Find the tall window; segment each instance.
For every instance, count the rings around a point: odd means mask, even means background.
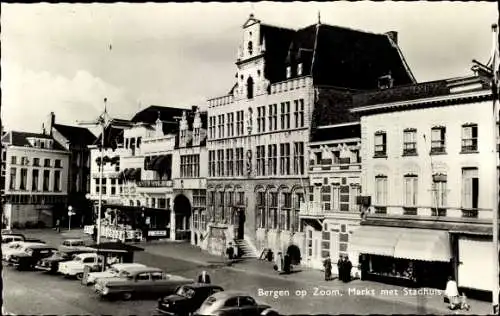
[[[445,141],[446,137],[446,128],[444,127],[433,127],[431,130],[431,154],[434,153],[444,153],[446,150],[446,145]]]
[[[462,168],[462,208],[471,209],[478,209],[479,193],[479,187],[478,168]]]
[[[284,144],[280,144],[280,174],[283,175],[289,175],[290,173],[290,146],[289,142]]]
[[[234,136],[234,113],[228,113],[227,116],[227,136],[230,137]]]
[[[15,190],[16,188],[16,179],[17,169],[13,167],[10,170],[10,183],[9,187],[11,190]]]
[[[195,178],[199,177],[199,172],[200,166],[199,159],[199,155],[184,155],[180,157],[181,159],[181,166],[180,164],[181,176],[183,178],[190,178],[195,177]]]
[[[215,138],[216,119],[216,117],[215,116],[211,116],[209,119],[209,134],[211,139]]]
[[[39,174],[39,170],[37,169],[33,169],[32,172],[32,191],[38,191]]]
[[[269,117],[268,115],[269,122],[268,127],[269,125],[269,131],[273,131],[277,130],[277,104],[272,104],[268,106],[269,110]]]
[[[321,200],[322,210],[325,211],[330,211],[331,209],[331,186],[329,185],[325,185],[321,187]]]
[[[406,215],[416,215],[416,208],[418,201],[418,177],[415,175],[404,175],[404,188],[405,192],[404,199],[405,210],[404,210]]]
[[[242,110],[236,112],[236,132],[237,136],[240,136],[244,134],[244,111]]]
[[[348,185],[343,185],[341,186],[340,187],[340,211],[345,211],[345,212],[349,211],[350,191],[350,186]]]
[[[224,151],[222,148],[221,150],[217,150],[217,176],[224,176]]]
[[[11,156],[11,163],[12,165],[16,165],[17,163],[17,157],[15,156]]]
[[[218,203],[219,207],[218,206],[219,214],[219,218],[222,220],[226,219],[225,218],[224,200],[224,192],[219,192],[219,199]]]
[[[294,114],[295,128],[305,127],[304,126],[304,100],[302,99],[298,100],[295,100],[294,103]]]
[[[275,144],[271,145],[268,145],[268,175],[276,175],[277,173],[277,145]]]
[[[266,228],[266,203],[265,192],[257,192],[257,201],[258,215],[257,224],[259,228]]]
[[[477,151],[478,147],[478,129],[477,124],[467,124],[462,126],[462,152],[466,152]]]
[[[227,165],[226,163],[227,171],[227,175],[229,176],[233,176],[234,174],[234,156],[233,149],[227,149],[226,152]]]
[[[257,108],[257,131],[260,132],[265,132],[266,130],[266,107],[264,106],[262,106]]]
[[[28,165],[29,163],[28,157],[22,157],[21,160],[21,165]]]
[[[40,159],[38,158],[34,158],[33,161],[33,166],[40,166]]]
[[[265,169],[265,146],[263,145],[259,146],[257,146],[256,151],[257,158],[256,156],[257,164],[257,175],[263,176],[266,174]]]
[[[303,69],[303,64],[301,63],[299,63],[297,67],[297,75],[300,76],[302,75]]]
[[[110,194],[112,195],[116,195],[116,186],[117,182],[115,178],[113,178],[110,180],[111,184],[111,190]]]
[[[432,205],[434,206],[432,213],[434,216],[446,216],[447,196],[447,176],[444,174],[434,174],[433,177],[432,189],[433,195],[433,201]]]
[[[50,159],[44,159],[44,167],[50,167]]]
[[[416,155],[417,153],[417,140],[416,142],[417,136],[417,130],[415,129],[405,129],[404,134],[403,155]]]
[[[196,127],[198,128],[193,128],[193,145],[199,145],[200,141],[200,128]]]
[[[375,203],[376,211],[381,213],[385,213],[386,212],[387,200],[388,186],[387,177],[385,176],[376,176],[375,179]]]
[[[295,231],[301,231],[300,226],[300,217],[299,219],[301,205],[305,202],[304,199],[304,194],[302,193],[295,193],[294,209],[293,211],[292,230]]]
[[[223,138],[224,136],[224,124],[225,118],[224,114],[222,114],[218,116],[218,124],[219,122],[218,128],[219,138]]]
[[[375,145],[374,156],[377,157],[385,157],[387,154],[387,143],[386,132],[378,132],[376,133],[375,134]]]
[[[209,151],[209,176],[213,177],[216,176],[216,165],[215,152],[216,151],[213,150]]]
[[[323,231],[322,234],[321,252],[321,256],[322,258],[326,258],[330,256],[330,243],[331,233],[328,231]]]
[[[243,148],[236,148],[236,176],[242,176],[244,175],[243,160],[244,160],[243,153]]]
[[[278,227],[278,193],[276,192],[271,192],[270,195],[270,205],[269,209],[270,213],[270,228],[275,229],[279,228]]]
[[[206,190],[194,190],[193,193],[193,206],[201,207],[205,207],[206,205]]]
[[[45,192],[49,191],[50,172],[49,170],[48,170],[44,170],[43,173],[43,191]]]
[[[20,177],[20,190],[26,190],[27,188],[27,169],[25,168],[21,168]]]
[[[294,174],[301,175],[305,174],[304,173],[304,143],[302,142],[295,142],[294,145],[294,167],[293,165]]]
[[[333,186],[332,187],[332,208],[334,211],[338,211],[341,209],[341,205],[340,201],[341,195],[340,190],[341,192],[340,186],[336,185],[335,185]]]
[[[247,97],[248,99],[252,99],[254,96],[254,82],[251,76],[247,80]],[[251,43],[250,41],[249,45]]]
[[[107,194],[107,178],[103,178],[102,180],[101,191],[102,189],[102,194],[105,194],[103,195]],[[137,205],[140,206],[140,204]],[[139,202],[138,200],[137,202]]]
[[[341,227],[339,235],[339,255],[347,255],[349,240],[349,234],[347,230],[347,228],[345,224],[341,224]]]
[[[280,116],[281,128],[282,130],[286,128],[285,120],[286,108],[286,104],[287,103],[283,102],[281,104],[281,112]]]
[[[290,221],[291,219],[292,197],[291,193],[286,192],[282,192],[282,203],[280,225],[280,229],[283,230],[289,230],[291,229],[291,225]]]

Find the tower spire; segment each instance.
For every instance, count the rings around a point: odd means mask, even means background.
[[[318,20],[317,24],[321,24],[321,15],[319,9],[318,11]]]

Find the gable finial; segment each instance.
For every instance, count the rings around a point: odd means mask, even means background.
[[[318,24],[321,24],[321,17],[319,9],[318,12]]]

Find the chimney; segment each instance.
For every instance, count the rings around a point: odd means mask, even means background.
[[[45,125],[46,124],[42,123],[42,134],[45,135],[46,135],[46,132]]]
[[[53,126],[55,123],[55,116],[54,112],[50,112],[48,120],[47,133],[47,135],[52,136],[52,130]]]
[[[397,45],[398,43],[398,32],[394,31],[391,31],[384,33],[391,39],[393,43]]]
[[[192,111],[194,114],[197,110],[198,106],[194,105],[193,107],[192,105]]]

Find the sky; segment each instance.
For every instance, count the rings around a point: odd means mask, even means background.
[[[2,4],[1,29],[2,104],[1,115],[4,129],[39,132],[51,111],[55,112],[57,123],[75,125],[81,122],[95,119],[103,109],[103,99],[107,98],[108,110],[112,117],[129,119],[138,111],[150,105],[189,107],[193,105],[206,105],[206,99],[226,94],[233,85],[237,52],[242,38],[242,26],[252,12],[263,23],[297,29],[316,23],[319,11],[322,23],[378,33],[397,30],[399,45],[418,82],[469,75],[473,59],[486,63],[490,55],[492,44],[491,24],[498,22],[497,4],[493,2],[411,2],[259,2],[252,4],[248,3],[82,4]]]

